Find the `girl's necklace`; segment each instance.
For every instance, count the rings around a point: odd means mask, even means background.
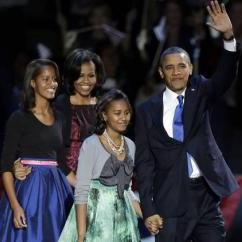
[[[109,146],[113,152],[117,154],[117,155],[121,155],[124,151],[124,138],[122,134],[121,136],[121,143],[120,145],[116,145],[115,143],[108,134],[106,130],[106,128],[103,134],[107,141]]]

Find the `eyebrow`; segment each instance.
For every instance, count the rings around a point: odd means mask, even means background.
[[[170,67],[175,66],[177,65],[175,64],[166,64],[168,65],[164,65],[164,67]],[[181,62],[177,64],[178,65],[186,65],[186,63],[182,62]]]

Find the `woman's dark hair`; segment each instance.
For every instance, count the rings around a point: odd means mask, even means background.
[[[113,101],[124,100],[126,101],[129,107],[131,114],[132,112],[132,108],[131,106],[128,98],[127,95],[120,90],[116,89],[111,89],[111,90],[107,92],[99,99],[96,107],[97,117],[96,123],[94,128],[93,133],[98,134],[96,135],[101,135],[104,131],[106,127],[106,123],[103,118],[103,112],[106,112]]]
[[[92,91],[92,95],[100,89],[103,84],[105,80],[105,72],[103,63],[101,59],[98,55],[91,51],[86,49],[75,49],[67,56],[64,64],[63,73],[64,86],[65,90],[68,95],[72,95],[75,94],[74,89],[74,82],[79,78],[81,70],[81,66],[83,63],[87,63],[91,61],[93,62],[95,66],[95,70],[97,78],[97,82],[95,87]]]
[[[24,85],[23,100],[22,105],[25,111],[30,111],[30,109],[34,108],[36,104],[35,103],[35,93],[33,88],[31,85],[31,80],[35,80],[36,79],[38,75],[40,75],[44,67],[45,67],[49,66],[54,68],[58,83],[60,83],[60,76],[58,67],[56,63],[55,62],[48,59],[35,59],[28,64],[26,68],[24,79]]]

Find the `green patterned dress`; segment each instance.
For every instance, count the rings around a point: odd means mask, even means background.
[[[85,242],[140,242],[140,235],[139,235],[137,218],[132,203],[129,187],[133,169],[133,161],[128,155],[124,161],[118,161],[112,154],[106,162],[104,166],[99,179],[91,180],[89,194],[88,192],[87,213],[87,229],[85,237]],[[59,242],[77,242],[77,237],[76,220],[75,207],[73,206],[61,235]]]

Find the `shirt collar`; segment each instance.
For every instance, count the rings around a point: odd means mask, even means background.
[[[166,88],[163,95],[164,95],[164,97],[168,102],[171,101],[171,102],[175,100],[177,100],[177,96],[181,95],[185,97],[185,95],[186,87],[181,94],[178,94],[173,91],[167,87]]]

